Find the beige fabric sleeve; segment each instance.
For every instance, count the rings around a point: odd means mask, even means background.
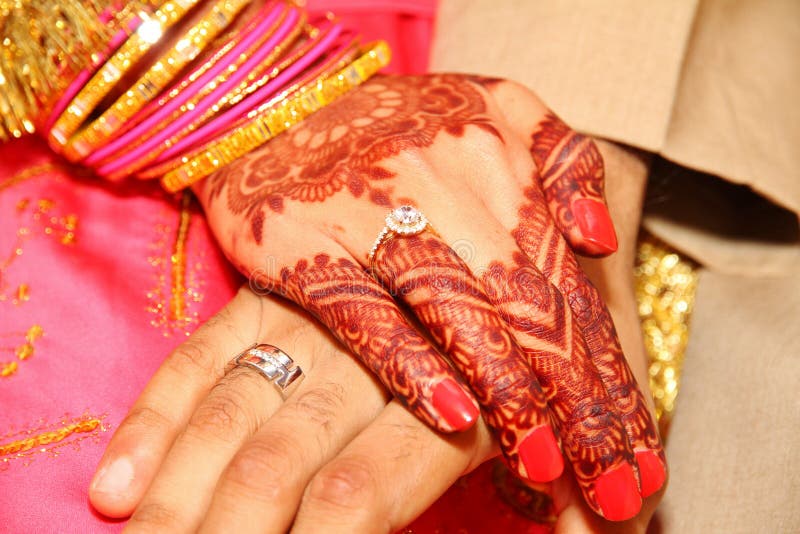
[[[576,129],[657,152],[666,138],[674,98],[698,0],[617,0],[602,2],[591,0],[440,0],[431,64],[432,69],[468,72],[507,78],[526,84]]]
[[[783,273],[800,258],[797,215],[800,211],[800,105],[796,104],[800,83],[800,3],[796,0],[572,0],[440,0],[431,68],[505,77],[527,84],[575,129],[661,154],[672,162],[744,185],[789,210],[787,218],[782,210],[749,209],[760,201],[724,191],[706,196],[714,202],[705,205],[687,201],[699,193],[689,181],[668,194],[683,214],[661,212],[656,216],[645,216],[644,225],[654,233],[718,271],[759,275]],[[700,217],[683,217],[687,205],[697,210]]]
[[[795,0],[702,0],[687,54],[667,136],[660,152],[672,161],[750,186],[777,203],[800,214],[800,107],[798,103],[800,92],[800,2]]]

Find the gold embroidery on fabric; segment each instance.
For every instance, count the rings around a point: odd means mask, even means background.
[[[157,241],[150,247],[155,254],[148,258],[149,264],[157,270],[157,285],[147,293],[150,303],[147,310],[156,316],[151,320],[151,325],[161,330],[166,337],[178,332],[188,336],[198,322],[198,314],[191,305],[201,302],[203,298],[201,290],[202,280],[200,273],[203,268],[202,257],[190,264],[188,258],[193,256],[198,257],[197,251],[188,251],[192,212],[192,193],[184,192],[181,196],[179,213],[177,223],[166,222],[173,217],[173,211],[165,211],[162,215],[165,222],[159,222],[156,227]]]
[[[186,244],[191,216],[190,210],[191,196],[187,193],[183,193],[181,200],[181,208],[178,228],[173,250],[173,253],[170,258],[171,268],[171,282],[170,315],[177,321],[183,321],[185,318],[186,305],[184,296],[186,289],[185,283],[186,265]]]
[[[11,282],[11,269],[24,258],[26,246],[32,239],[39,237],[53,238],[63,245],[75,245],[79,218],[74,214],[58,214],[56,202],[47,198],[42,198],[35,201],[29,198],[22,198],[15,203],[15,213],[19,226],[14,235],[14,240],[5,258],[0,255],[0,305],[9,302],[16,306],[21,306],[31,300],[32,294],[31,286],[26,282]],[[36,352],[36,341],[44,335],[44,328],[36,323],[25,332],[1,333],[0,339],[17,338],[25,338],[22,342],[14,346],[0,348],[0,353],[7,353],[13,360],[0,361],[0,378],[9,378],[16,374],[20,367],[20,363],[34,356]],[[0,191],[21,183],[29,179],[48,175],[51,171],[64,170],[63,166],[49,163],[28,168],[0,183]]]
[[[689,324],[693,308],[697,283],[697,265],[689,259],[682,257],[667,245],[654,237],[648,235],[640,238],[635,273],[635,288],[644,340],[649,359],[649,380],[662,435],[666,435],[675,407],[675,403],[679,390],[684,357],[689,335]]]
[[[66,166],[54,163],[44,163],[26,169],[20,172],[6,180],[0,183],[0,191],[2,191],[25,181],[31,178],[42,176],[52,171],[68,171]]]
[[[55,423],[46,423],[41,419],[34,428],[18,431],[10,431],[0,437],[0,470],[8,469],[13,460],[23,460],[23,465],[30,465],[35,454],[46,453],[53,457],[57,457],[65,446],[69,446],[75,450],[80,450],[79,444],[87,439],[97,440],[99,434],[108,430],[108,426],[103,423],[106,415],[95,416],[85,414],[74,419],[66,415]]]
[[[15,241],[5,259],[0,262],[0,303],[9,300],[15,305],[20,305],[30,300],[30,286],[26,283],[20,283],[9,294],[9,268],[24,254],[25,246],[32,238],[42,235],[54,238],[64,245],[74,245],[76,241],[76,235],[78,224],[78,217],[74,214],[59,215],[54,213],[56,205],[54,201],[44,198],[34,202],[27,198],[17,201],[16,208],[18,217],[23,219],[27,218],[26,224],[22,224],[16,231]]]
[[[19,367],[18,361],[23,361],[33,356],[35,352],[35,342],[44,335],[44,329],[39,325],[32,325],[24,335],[25,341],[15,347],[0,347],[0,351],[13,353],[17,360],[5,362],[0,362],[0,377],[5,378],[9,377],[15,373]],[[2,337],[22,337],[23,333],[4,334]]]

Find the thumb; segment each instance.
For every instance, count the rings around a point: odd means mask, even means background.
[[[537,124],[531,137],[531,154],[538,169],[542,189],[550,212],[557,226],[573,250],[584,255],[597,257],[609,255],[617,250],[617,236],[604,197],[604,166],[602,156],[592,139],[574,131],[550,111]]]

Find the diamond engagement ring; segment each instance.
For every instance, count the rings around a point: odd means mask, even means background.
[[[247,366],[255,369],[263,376],[278,387],[282,395],[287,396],[291,393],[287,390],[292,389],[299,384],[304,376],[300,367],[294,365],[293,359],[280,349],[272,345],[266,344],[255,344],[250,347],[235,357],[234,362],[236,366]]]
[[[368,257],[370,264],[374,263],[375,256],[380,246],[396,236],[410,236],[419,234],[431,227],[427,219],[421,211],[414,207],[409,205],[403,205],[393,210],[386,216],[385,221],[386,224],[379,234],[369,252]]]

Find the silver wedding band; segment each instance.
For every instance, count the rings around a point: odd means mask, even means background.
[[[300,383],[304,376],[300,367],[294,365],[294,361],[283,351],[277,347],[267,344],[254,344],[234,358],[234,365],[239,366],[245,366],[256,370],[265,378],[276,386],[284,397],[288,396]]]

